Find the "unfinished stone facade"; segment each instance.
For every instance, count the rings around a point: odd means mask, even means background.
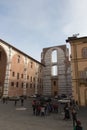
[[[67,48],[66,45],[61,45],[63,46],[57,46],[46,48],[44,48],[42,53],[41,56],[41,63],[45,65],[45,67],[43,69],[43,95],[50,95],[52,96],[64,94],[68,96],[69,94],[70,96],[72,92],[71,81],[71,69],[69,59],[69,53]]]
[[[12,46],[6,42],[0,39],[0,96],[5,96],[3,97],[12,96],[19,96],[23,95],[30,96],[34,94],[42,94],[42,69],[43,65],[39,62],[31,57],[22,52],[16,48]]]

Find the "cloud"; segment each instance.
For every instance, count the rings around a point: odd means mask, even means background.
[[[86,28],[87,24],[87,20],[86,15],[87,9],[86,4],[87,6],[87,1],[85,0],[81,1],[83,0],[70,0],[70,4],[69,2],[70,6],[69,10],[72,12],[69,14],[69,17],[72,19],[68,21],[67,19],[67,24],[64,25],[63,30],[64,34],[70,36],[68,35],[72,35],[76,33],[80,33],[81,36],[87,35],[87,29]]]
[[[80,33],[81,36],[87,34],[87,30],[86,28],[87,24],[87,20],[86,15],[87,10],[86,6],[87,4],[86,0],[65,0],[67,1],[61,0],[15,0],[2,0],[4,1],[0,1],[0,35],[3,40],[5,40],[24,52],[29,54],[30,55],[31,55],[37,59],[40,57],[41,51],[44,47],[52,46],[56,45],[65,44],[65,41],[68,36],[72,36],[73,34]]]

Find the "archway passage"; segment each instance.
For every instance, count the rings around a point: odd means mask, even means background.
[[[4,88],[4,83],[6,70],[6,63],[7,59],[6,54],[2,46],[0,46],[0,98],[3,94]]]

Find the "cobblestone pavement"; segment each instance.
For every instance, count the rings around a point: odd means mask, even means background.
[[[20,102],[20,101],[18,102],[16,108],[13,101],[9,101],[7,104],[3,104],[0,100],[0,130],[73,130],[72,121],[72,120],[67,121],[63,120],[63,114],[59,112],[59,114],[52,114],[48,116],[43,117],[39,116],[34,116],[32,113],[31,101],[32,100],[28,99],[24,102],[24,107],[21,107]],[[84,130],[87,130],[87,109],[86,107],[84,108],[80,108],[78,115],[78,117],[81,121],[84,128]]]

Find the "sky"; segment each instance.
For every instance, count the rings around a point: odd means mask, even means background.
[[[41,60],[41,53],[43,49],[44,48],[53,46],[57,46],[66,44],[66,39],[74,34],[78,34],[79,32],[79,37],[86,36],[87,36],[87,15],[86,17],[87,9],[87,0],[0,0],[0,38],[28,55],[39,61]]]

